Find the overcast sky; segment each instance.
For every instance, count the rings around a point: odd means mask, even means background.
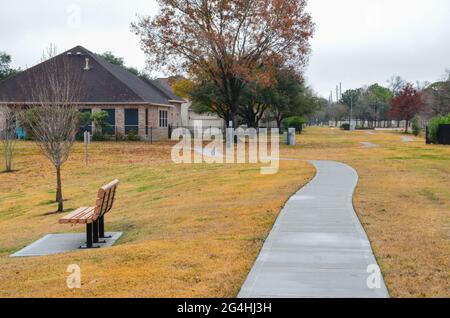
[[[308,84],[323,96],[327,98],[338,82],[342,82],[343,90],[375,83],[386,85],[386,81],[393,75],[400,75],[410,81],[435,81],[441,78],[446,68],[450,68],[450,20],[448,16],[450,9],[450,1],[446,0],[310,0],[308,10],[312,15],[316,25],[316,33],[312,43],[312,53],[309,66],[306,73]],[[12,1],[0,0],[0,51],[5,51],[13,56],[13,66],[24,68],[35,64],[39,61],[43,51],[50,43],[54,43],[60,52],[78,45],[99,53],[109,50],[125,58],[127,64],[141,69],[145,67],[145,56],[140,49],[138,38],[130,30],[130,23],[137,20],[136,14],[145,15],[157,13],[156,0],[18,0]]]

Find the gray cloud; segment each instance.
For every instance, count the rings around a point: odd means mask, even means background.
[[[394,0],[343,0],[339,1],[321,0],[310,0],[308,9],[317,25],[317,31],[312,44],[313,51],[306,74],[310,85],[323,96],[328,97],[329,93],[340,80],[344,88],[357,87],[373,83],[385,84],[390,75],[398,74],[411,81],[436,81],[450,65],[450,21],[447,16],[450,11],[450,2],[446,0]],[[130,30],[130,23],[137,20],[136,14],[145,15],[157,13],[157,5],[155,0],[132,0],[127,2],[119,0],[19,0],[7,2],[3,0],[0,11],[0,51],[6,51],[12,55],[15,67],[31,66],[39,61],[43,50],[52,42],[62,51],[78,45],[82,45],[95,52],[110,50],[125,58],[127,64],[141,69],[145,67],[145,56],[140,49],[139,40]],[[77,7],[79,11],[79,24],[77,24]]]

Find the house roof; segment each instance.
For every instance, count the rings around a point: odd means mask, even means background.
[[[124,68],[110,63],[100,56],[88,50],[81,46],[77,46],[53,58],[55,59],[62,59],[67,56],[70,62],[71,70],[79,71],[83,78],[83,94],[79,103],[145,103],[167,105],[171,102],[184,102],[182,99],[161,87],[161,85],[155,81],[139,77],[131,73]],[[0,82],[0,102],[21,103],[27,103],[40,102],[33,99],[32,95],[29,89],[24,89],[24,83],[30,82],[29,78],[32,72],[40,72],[48,65],[48,61],[46,61],[15,75]],[[89,58],[89,70],[84,70],[86,58]]]
[[[188,102],[187,101],[181,98],[174,93],[172,88],[169,83],[169,79],[167,78],[159,78],[153,81],[156,85],[158,85],[162,90],[166,91],[164,92],[170,96],[171,96],[172,100],[181,101],[184,103]]]

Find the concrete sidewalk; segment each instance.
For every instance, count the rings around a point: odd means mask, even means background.
[[[367,237],[353,208],[352,198],[358,179],[356,171],[350,167],[341,163],[326,161],[312,161],[317,170],[317,175],[311,182],[290,198],[277,220],[238,296],[242,298],[265,297],[339,297],[347,298],[354,297],[389,297],[382,277],[375,274],[378,268]],[[374,288],[378,277],[379,288]]]

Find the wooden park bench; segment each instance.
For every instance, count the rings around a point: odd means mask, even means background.
[[[97,196],[96,202],[94,207],[82,207],[60,219],[58,223],[76,225],[81,224],[86,224],[86,246],[82,246],[79,248],[93,248],[100,247],[92,245],[95,243],[106,243],[106,241],[100,241],[100,239],[111,238],[105,236],[104,225],[104,216],[111,210],[113,205],[117,187],[119,183],[119,180],[115,180],[99,189]]]

